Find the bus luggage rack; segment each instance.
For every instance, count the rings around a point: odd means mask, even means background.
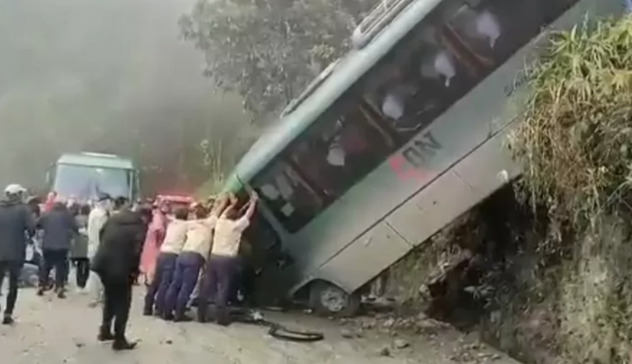
[[[369,13],[356,28],[352,35],[352,44],[357,49],[362,49],[388,24],[406,7],[415,0],[381,0]]]

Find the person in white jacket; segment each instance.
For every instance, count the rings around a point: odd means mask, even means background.
[[[88,219],[87,229],[88,241],[88,258],[92,261],[97,251],[100,244],[100,231],[107,220],[110,214],[112,202],[110,196],[106,195],[101,195],[99,199],[90,213]],[[94,272],[90,271],[90,272],[87,284],[87,290],[93,300],[90,304],[91,306],[95,307],[102,301],[103,293],[103,287],[98,275]]]

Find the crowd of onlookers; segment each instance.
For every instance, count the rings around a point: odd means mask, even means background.
[[[248,226],[256,208],[257,196],[253,193],[245,204],[240,204],[237,198],[231,194],[184,206],[171,206],[168,202],[138,201],[134,203],[123,197],[113,197],[103,194],[92,205],[83,205],[51,194],[43,203],[35,199],[25,201],[26,190],[18,185],[9,185],[5,190],[5,196],[0,202],[0,266],[0,277],[9,276],[9,289],[2,324],[14,324],[13,313],[17,297],[19,272],[25,261],[29,260],[39,265],[39,280],[38,295],[44,295],[51,290],[60,298],[66,298],[70,269],[74,265],[76,285],[79,292],[91,295],[91,306],[103,305],[102,322],[98,336],[99,341],[113,341],[113,348],[117,350],[133,349],[136,345],[126,339],[125,333],[132,297],[132,287],[141,280],[147,287],[143,309],[145,315],[154,315],[165,320],[188,321],[195,319],[200,322],[213,321],[221,325],[230,324],[230,317],[227,306],[237,289],[235,278],[238,273],[238,255],[242,234]],[[194,318],[187,315],[193,295],[197,296],[197,314]],[[54,279],[49,278],[54,269]]]

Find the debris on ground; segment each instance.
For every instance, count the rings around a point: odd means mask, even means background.
[[[341,336],[344,338],[348,339],[353,338],[356,336],[355,333],[348,329],[344,329],[342,330],[341,331]]]
[[[378,352],[378,355],[383,357],[387,357],[391,356],[391,353],[389,348],[385,346],[386,347],[382,347]]]
[[[94,333],[100,318],[101,310],[88,308],[86,296],[69,294],[68,299],[47,301],[36,295],[34,290],[23,289],[20,296],[18,316],[19,324],[11,328],[0,327],[0,336],[6,335],[0,341],[0,351],[9,362],[51,364],[97,362],[102,363],[116,362],[120,364],[174,363],[207,361],[251,364],[260,363],[263,357],[274,363],[330,364],[349,363],[382,364],[386,358],[395,358],[394,362],[405,364],[419,363],[420,356],[429,362],[440,364],[455,364],[447,358],[451,353],[451,348],[460,334],[446,332],[444,336],[430,339],[402,335],[396,338],[380,334],[372,335],[351,325],[352,319],[342,328],[334,322],[310,316],[288,313],[272,315],[280,323],[326,332],[329,339],[323,342],[305,345],[299,344],[285,345],[270,341],[261,328],[255,325],[232,325],[227,329],[214,324],[180,323],[167,323],[153,317],[142,316],[144,289],[136,288],[129,328],[131,338],[142,341],[138,351],[128,355],[111,352],[109,345],[98,344]],[[351,340],[340,340],[334,333],[353,336]],[[508,360],[495,364],[518,364],[512,360]],[[367,337],[360,340],[353,339],[363,334]],[[72,318],[81,317],[87,320],[77,320]],[[394,327],[398,320],[394,317]]]
[[[397,349],[404,349],[409,347],[411,343],[403,339],[398,339],[394,341],[393,346]]]
[[[472,343],[466,343],[461,341],[456,347],[454,353],[449,358],[449,359],[459,363],[476,364],[485,364],[492,363],[501,359],[502,358],[499,354],[486,352],[484,345],[478,342]]]
[[[452,328],[450,324],[439,321],[431,318],[422,313],[410,316],[398,316],[394,313],[380,313],[376,314],[371,314],[350,319],[340,320],[340,323],[346,327],[341,333],[350,337],[356,336],[366,331],[374,330],[380,333],[396,336],[400,333],[425,335],[426,336],[433,336],[444,330]]]

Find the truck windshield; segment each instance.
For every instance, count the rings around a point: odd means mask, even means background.
[[[130,198],[132,179],[133,174],[131,170],[124,169],[104,168],[89,166],[58,164],[56,170],[53,190],[63,196],[71,197],[83,200],[96,199],[99,194],[106,193],[113,197],[117,197],[122,196]]]

